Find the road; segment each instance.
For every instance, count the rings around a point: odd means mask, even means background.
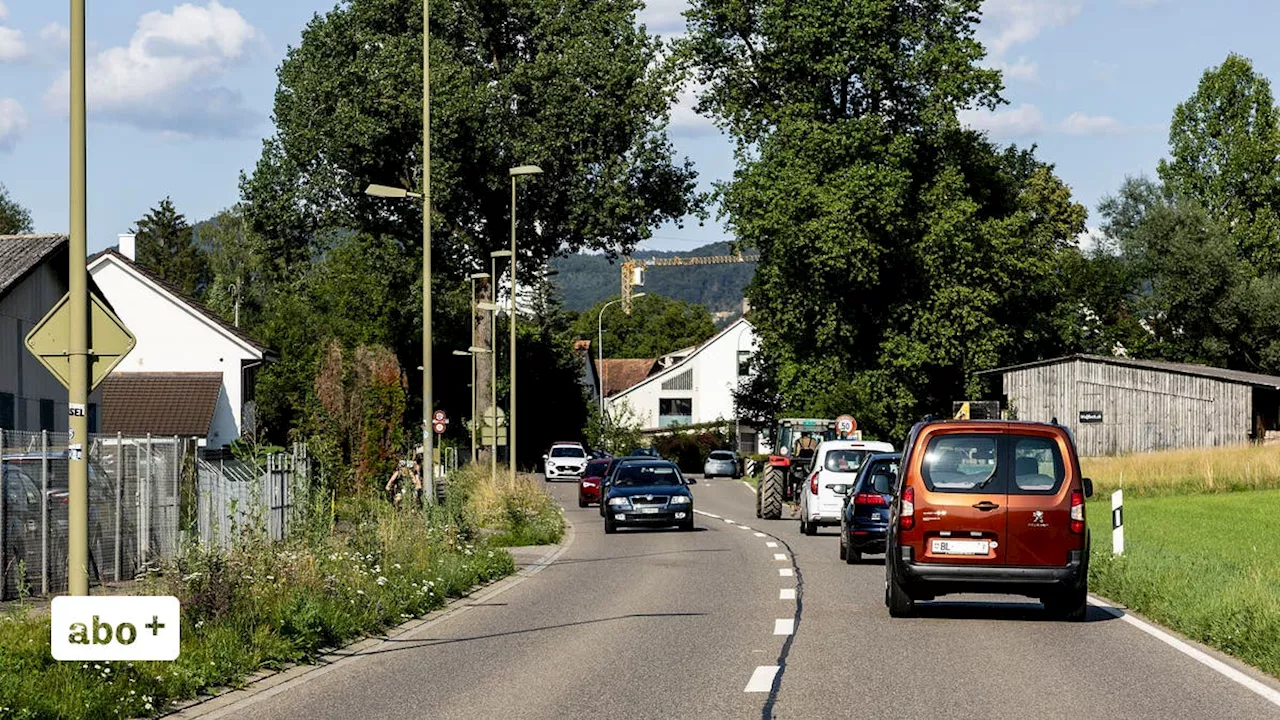
[[[229,717],[310,720],[373,718],[806,718],[1280,718],[1280,694],[1268,679],[1257,693],[1103,608],[1092,607],[1086,624],[1046,621],[1037,605],[1017,598],[965,598],[928,605],[920,618],[891,620],[883,605],[883,566],[879,558],[851,568],[838,559],[834,528],[817,537],[801,536],[796,522],[757,520],[751,490],[739,481],[711,480],[694,486],[697,531],[624,531],[606,537],[596,508],[577,509],[572,483],[550,485],[574,529],[566,550],[538,572],[467,611],[322,674],[237,703]]]

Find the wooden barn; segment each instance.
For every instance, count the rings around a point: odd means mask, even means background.
[[[1189,364],[1087,355],[1075,355],[985,371],[979,375],[1001,377],[1002,404],[1013,418],[1045,422],[1055,418],[1072,430],[1081,456],[1114,455],[1177,448],[1232,445],[1264,440],[1269,430],[1274,433],[1280,420],[1280,377]]]

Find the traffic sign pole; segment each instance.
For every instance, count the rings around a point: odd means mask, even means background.
[[[87,460],[82,449],[88,442],[88,420],[86,411],[89,391],[89,298],[87,278],[87,171],[85,82],[85,0],[71,0],[70,85],[70,111],[71,178],[69,294],[70,325],[68,354],[70,362],[68,397],[70,438],[68,448],[69,492],[68,524],[69,536],[68,561],[69,595],[88,596],[88,541]]]

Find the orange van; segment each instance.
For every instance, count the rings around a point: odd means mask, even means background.
[[[1092,495],[1092,482],[1081,474],[1073,440],[1067,428],[1056,424],[1010,421],[943,420],[918,423],[908,437],[891,507],[887,542],[885,602],[892,617],[910,616],[917,602],[952,593],[992,593],[1024,595],[1038,599],[1050,614],[1072,621],[1085,617],[1090,539],[1085,519],[1085,499]]]

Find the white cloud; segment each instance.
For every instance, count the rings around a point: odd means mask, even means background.
[[[52,45],[56,49],[64,49],[69,45],[70,39],[70,29],[56,22],[51,22],[40,31],[40,39],[46,45]]]
[[[960,112],[960,119],[962,123],[973,129],[986,132],[994,137],[1007,138],[1019,137],[1038,134],[1044,132],[1045,124],[1042,112],[1034,105],[1024,103],[1018,107],[994,112],[978,110],[965,110]]]
[[[1059,126],[1062,132],[1069,135],[1101,135],[1118,134],[1127,130],[1117,119],[1104,115],[1091,116],[1080,112],[1073,112],[1062,121]]]
[[[29,123],[28,118],[22,106],[15,100],[11,98],[0,98],[0,152],[11,150],[19,139],[27,130]]]
[[[695,107],[698,101],[698,97],[705,87],[696,84],[685,88],[680,92],[671,112],[670,126],[673,133],[686,136],[719,133],[718,129],[710,118],[696,112]]]
[[[0,62],[15,60],[24,57],[27,53],[27,48],[21,31],[0,25]],[[0,24],[7,19],[9,12],[4,2],[0,0]]]
[[[1163,3],[1166,0],[1119,0],[1122,6],[1141,9],[1147,9]]]
[[[1002,57],[1010,48],[1027,43],[1036,38],[1043,30],[1067,24],[1079,14],[1081,7],[1080,0],[986,0],[982,8],[983,21],[979,32],[994,57]]]
[[[1100,228],[1088,226],[1085,231],[1079,234],[1075,238],[1075,242],[1082,252],[1089,253],[1106,246],[1108,239],[1106,235]]]
[[[1035,81],[1038,77],[1038,65],[1024,56],[1013,62],[998,61],[993,64],[994,67],[1002,72],[1005,78],[1022,81]]]
[[[637,16],[637,23],[645,25],[650,34],[665,35],[683,35],[686,29],[686,24],[682,13],[689,9],[689,0],[646,0],[644,7],[640,11]]]
[[[88,64],[88,103],[90,111],[103,118],[145,129],[187,136],[228,136],[240,134],[258,121],[257,115],[246,109],[240,93],[215,83],[233,64],[246,58],[261,34],[236,11],[212,0],[206,5],[181,4],[169,13],[155,11],[142,15],[127,46],[109,48],[96,54]],[[69,73],[64,72],[45,94],[46,105],[55,111],[66,112],[68,105]]]

